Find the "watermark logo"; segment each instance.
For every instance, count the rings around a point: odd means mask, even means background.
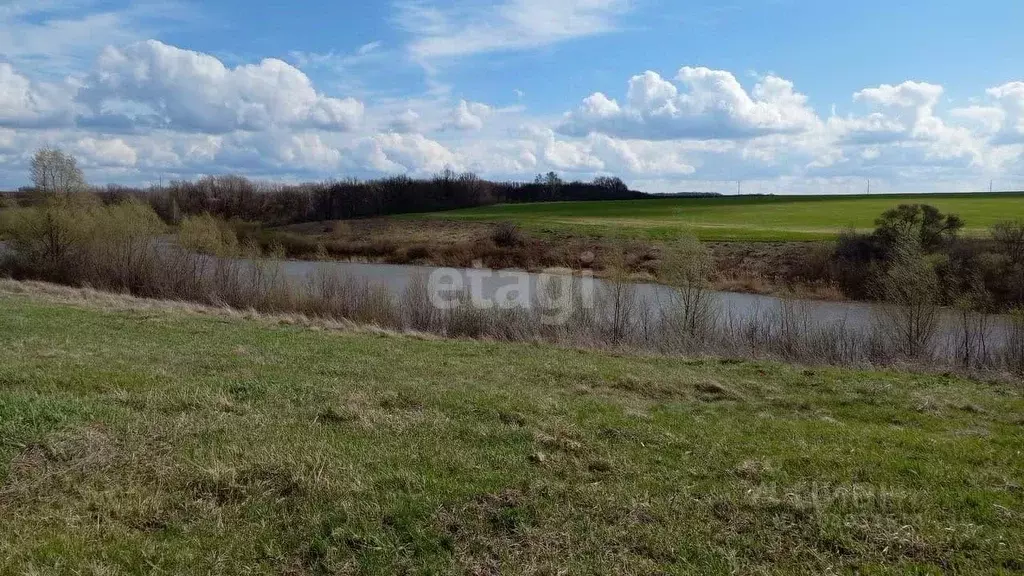
[[[560,269],[547,269],[539,273],[503,270],[497,271],[478,267],[470,269],[440,268],[433,270],[428,279],[428,291],[431,304],[437,309],[448,311],[468,306],[478,310],[532,310],[540,313],[541,320],[546,324],[559,324],[567,322],[574,309],[592,310],[595,305],[595,282],[592,271],[586,270],[576,274]]]

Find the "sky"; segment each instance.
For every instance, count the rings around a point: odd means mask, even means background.
[[[30,0],[0,0],[0,189],[27,185],[30,156],[41,146],[55,146],[75,155],[91,183],[147,184],[228,172],[280,182],[406,174],[420,178],[448,168],[500,180],[523,180],[552,170],[568,180],[617,175],[634,188],[651,192],[804,193],[908,192],[1024,189],[1024,3],[1019,0],[864,0],[840,3],[815,0],[463,0],[265,0]]]

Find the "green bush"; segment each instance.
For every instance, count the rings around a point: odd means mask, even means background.
[[[151,255],[151,248],[165,227],[149,205],[133,199],[104,207],[92,196],[77,195],[72,197],[51,197],[36,206],[4,210],[0,228],[10,238],[12,253],[10,266],[16,274],[56,281],[100,286],[115,285],[131,282],[130,278]]]
[[[233,227],[228,223],[207,213],[201,215],[185,217],[180,224],[178,237],[180,243],[183,248],[199,253],[223,257],[231,257],[239,255],[239,243],[237,235]]]

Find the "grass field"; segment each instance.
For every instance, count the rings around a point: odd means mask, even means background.
[[[244,319],[221,312],[7,282],[0,289],[0,573],[530,574],[923,573],[1009,573],[1024,570],[1024,405],[1019,387],[905,373],[810,370],[778,364],[633,357],[529,345],[433,340],[366,332],[319,330],[266,319]]]
[[[512,221],[532,230],[568,231],[601,235],[618,235],[651,239],[669,239],[693,233],[703,240],[790,241],[830,239],[844,228],[871,229],[875,220],[882,212],[901,203],[929,203],[944,211],[958,214],[967,221],[967,234],[981,234],[997,221],[1024,217],[1024,194],[933,194],[927,195],[726,197],[706,198],[679,198],[627,201],[546,203],[501,205],[439,213],[405,216],[409,218],[439,218],[459,220]]]

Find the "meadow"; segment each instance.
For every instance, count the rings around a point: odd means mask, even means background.
[[[668,240],[688,235],[711,241],[808,241],[833,239],[844,229],[869,231],[881,213],[902,203],[920,203],[933,205],[943,212],[959,214],[966,222],[965,234],[982,236],[995,222],[1024,218],[1024,194],[999,193],[995,194],[931,194],[852,196],[757,196],[628,200],[618,201],[505,204],[434,213],[398,216],[409,219],[441,219],[461,221],[510,221],[532,231],[566,232],[602,236],[616,236],[652,240]]]
[[[0,573],[521,574],[1013,573],[1024,570],[1024,402],[1019,385],[982,382],[948,375],[814,368],[773,363],[638,356],[537,345],[429,338],[46,285],[0,282]]]

